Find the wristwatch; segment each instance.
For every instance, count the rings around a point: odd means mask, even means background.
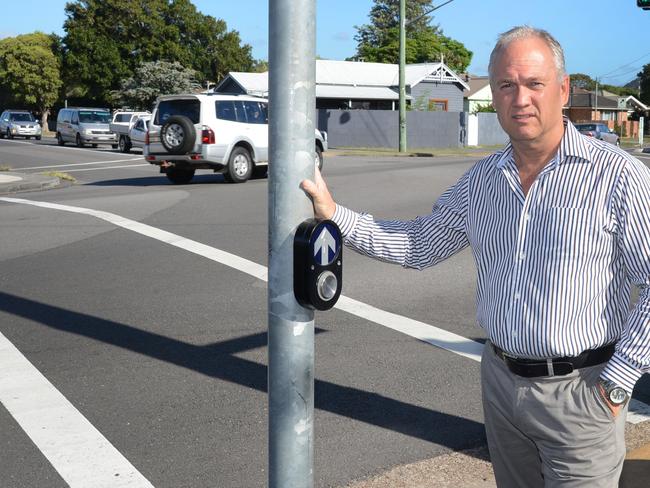
[[[625,390],[612,381],[601,378],[599,378],[598,383],[602,386],[607,400],[614,406],[621,406],[625,404],[629,399],[629,395],[626,390]]]

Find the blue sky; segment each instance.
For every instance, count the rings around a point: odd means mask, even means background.
[[[603,77],[603,83],[622,84],[633,79],[643,65],[650,62],[650,44],[647,40],[650,29],[650,11],[644,11],[636,7],[636,0],[592,0],[588,1],[568,0],[456,0],[435,12],[433,23],[440,24],[445,34],[464,43],[474,54],[469,70],[472,74],[486,74],[489,54],[497,35],[515,25],[528,24],[549,30],[565,48],[568,71],[586,73],[593,77]],[[356,46],[354,26],[367,23],[373,0],[319,0],[317,4],[317,54],[326,59],[344,59],[354,54]],[[226,20],[229,29],[238,30],[242,40],[252,46],[254,58],[267,59],[268,41],[268,0],[193,0],[200,12]],[[65,0],[22,0],[18,2],[4,0],[0,16],[0,38],[38,30],[65,35],[63,29]],[[436,0],[433,5],[440,5],[444,0]]]

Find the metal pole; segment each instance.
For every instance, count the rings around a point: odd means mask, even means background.
[[[595,89],[596,87],[595,96],[595,107],[594,120],[600,120],[600,118],[598,118],[598,89],[599,81],[598,76],[595,81],[596,81]]]
[[[299,223],[313,216],[311,202],[299,188],[300,180],[307,178],[314,179],[315,123],[315,32],[316,0],[269,0],[269,64],[270,156],[268,192],[269,254],[268,305],[268,347],[269,465],[268,488],[313,488],[314,334],[314,313],[296,303],[293,291],[293,236]]]
[[[406,102],[405,79],[405,59],[406,37],[406,0],[400,0],[399,22],[400,26],[399,55],[399,152],[406,152],[407,148],[406,117]]]

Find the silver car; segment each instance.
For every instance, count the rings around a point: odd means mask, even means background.
[[[42,134],[42,130],[39,123],[30,112],[21,110],[5,110],[0,116],[0,138],[6,137],[9,139],[16,137],[23,137],[27,139],[33,137],[40,141]]]
[[[117,148],[117,140],[116,136],[110,129],[109,124],[111,120],[111,114],[108,109],[98,108],[64,108],[59,111],[57,119],[56,136],[58,144],[62,146],[67,142],[75,143],[79,147],[84,147],[87,143],[95,147],[99,144],[110,144],[114,149]]]
[[[618,134],[609,128],[606,124],[600,123],[579,123],[574,125],[578,131],[585,135],[605,141],[615,145],[620,145],[620,139]]]

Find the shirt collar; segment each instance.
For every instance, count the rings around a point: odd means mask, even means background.
[[[570,162],[581,162],[588,163],[591,161],[589,155],[589,148],[583,135],[578,131],[568,118],[563,117],[563,122],[565,129],[557,155],[553,159],[555,165]],[[514,156],[511,142],[509,141],[502,151],[496,165],[498,169],[503,169],[510,160],[514,163]]]

